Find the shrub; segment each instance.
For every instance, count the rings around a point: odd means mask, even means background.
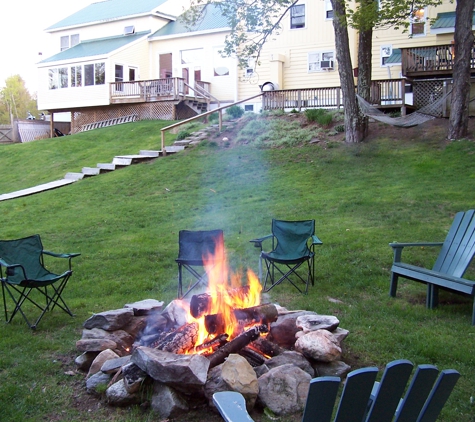
[[[338,125],[334,127],[334,130],[338,133],[342,133],[346,130],[345,129],[344,125]]]
[[[215,112],[217,113],[213,113],[208,116],[208,119],[210,123],[213,123],[218,121],[219,119],[219,113]]]
[[[181,129],[177,134],[177,140],[182,140],[188,137],[192,134],[192,132],[186,129]]]
[[[232,118],[237,119],[235,118],[240,118],[244,113],[244,109],[236,105],[235,105],[226,109],[226,114],[227,114]]]
[[[318,122],[319,117],[325,114],[327,114],[327,111],[324,109],[306,109],[305,112],[306,117],[309,122]]]

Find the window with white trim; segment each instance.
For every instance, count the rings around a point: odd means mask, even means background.
[[[300,4],[302,5],[295,5],[290,8],[290,28],[293,29],[298,29],[305,28],[305,19],[306,21],[305,12],[305,4]]]
[[[333,51],[317,51],[313,52],[308,52],[308,66],[307,68],[309,73],[321,71],[329,69],[333,69],[335,65],[334,60],[335,55]]]
[[[386,62],[388,58],[392,55],[392,45],[382,45],[380,48],[381,66],[387,66]]]
[[[100,63],[88,64],[84,66],[84,74],[85,86],[101,85],[105,84],[105,62]]]
[[[332,5],[331,0],[325,0],[325,19],[333,19],[334,14]]]
[[[66,88],[68,87],[68,70],[65,66],[64,68],[59,68],[49,69],[48,73],[49,77],[49,89],[53,89]]]
[[[221,53],[224,47],[213,47],[213,64],[214,76],[228,76],[230,69],[230,59],[227,57],[223,57]]]
[[[81,87],[82,85],[82,66],[73,66],[70,68],[71,76],[70,74],[71,87]]]
[[[79,34],[75,34],[71,35],[65,36],[60,37],[60,51],[63,51],[78,44],[79,44]]]
[[[412,11],[412,16],[410,20],[410,33],[411,35],[416,36],[425,35],[426,17],[425,9],[424,8]]]

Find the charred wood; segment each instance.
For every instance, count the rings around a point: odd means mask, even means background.
[[[240,350],[238,354],[245,358],[252,367],[256,367],[261,365],[265,363],[266,361],[265,357],[261,354],[260,353],[253,350],[250,347],[246,347]]]
[[[224,333],[207,342],[203,343],[199,345],[194,348],[194,351],[197,352],[211,348],[213,349],[218,348],[226,344],[229,335]]]
[[[195,318],[199,318],[204,315],[210,313],[212,300],[212,296],[206,293],[197,295],[193,295],[190,301],[190,314]],[[249,286],[243,286],[240,288],[230,289],[228,292],[229,296],[234,297],[243,298],[248,294],[249,290]]]
[[[235,338],[220,348],[215,352],[208,356],[208,358],[210,361],[210,369],[224,362],[226,358],[232,353],[237,353],[246,346],[250,343],[258,338],[260,334],[268,331],[267,325],[260,325],[252,328],[239,335]]]
[[[247,326],[255,324],[268,324],[277,320],[278,314],[277,308],[272,304],[259,305],[259,306],[242,309],[237,309],[233,311],[235,317],[238,325],[241,327],[241,332]],[[213,315],[205,315],[205,328],[209,334],[213,334],[225,331],[224,322],[223,318],[221,314],[217,314]]]
[[[155,347],[156,349],[165,351],[173,353],[177,353],[181,354],[185,353],[194,347],[195,344],[198,337],[198,330],[199,328],[197,323],[188,323],[183,325],[174,331],[170,333],[162,339],[158,341]]]
[[[279,355],[285,351],[286,349],[283,348],[264,337],[259,337],[249,345],[252,347],[260,351],[263,355],[267,356],[272,357]]]

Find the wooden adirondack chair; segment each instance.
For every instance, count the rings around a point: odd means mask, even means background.
[[[374,367],[359,369],[351,372],[347,377],[333,421],[338,422],[392,422],[432,422],[436,420],[452,391],[460,375],[457,371],[452,369],[439,372],[434,365],[419,365],[404,397],[402,397],[414,365],[408,360],[396,360],[387,365],[380,382],[375,381],[379,370]],[[302,422],[328,422],[332,420],[333,411],[340,384],[340,378],[327,376],[315,378],[311,381],[305,409]],[[229,391],[214,393],[213,400],[225,422],[244,422],[253,421],[247,412],[243,396],[236,392]]]
[[[426,303],[427,307],[432,309],[438,305],[438,293],[439,287],[457,293],[466,294],[474,297],[474,302],[472,314],[472,325],[475,325],[475,282],[467,279],[462,278],[470,263],[475,253],[475,210],[457,213],[447,236],[444,242],[416,243],[390,243],[394,253],[394,258],[391,270],[390,288],[389,295],[395,298],[399,276],[419,282],[427,284],[427,292]],[[403,248],[412,246],[442,246],[441,250],[432,270],[408,264],[401,262]]]

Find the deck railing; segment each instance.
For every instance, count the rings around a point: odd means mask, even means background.
[[[268,91],[263,93],[263,110],[282,109],[295,109],[300,111],[303,108],[339,108],[343,107],[343,103],[341,90],[338,86],[331,88],[318,88]],[[406,79],[387,79],[372,81],[370,93],[371,93],[371,103],[379,106],[405,105],[405,87]]]
[[[301,110],[301,108],[319,107],[324,108],[339,108],[343,106],[341,94],[341,90],[338,86],[331,88],[313,88],[286,90],[270,91],[265,91],[263,94],[263,102],[262,107],[265,110],[280,109],[294,109]]]
[[[401,60],[402,74],[405,76],[441,75],[446,74],[452,74],[455,58],[454,44],[448,44],[444,45],[423,47],[401,48]],[[471,69],[475,69],[475,43],[472,49],[471,60]]]
[[[127,100],[138,101],[158,101],[161,99],[177,99],[182,96],[188,95],[184,78],[174,78],[165,78],[139,81],[117,82],[110,83],[110,94],[111,102],[122,102]],[[210,84],[211,83],[201,81],[197,82],[202,88],[209,90]]]

